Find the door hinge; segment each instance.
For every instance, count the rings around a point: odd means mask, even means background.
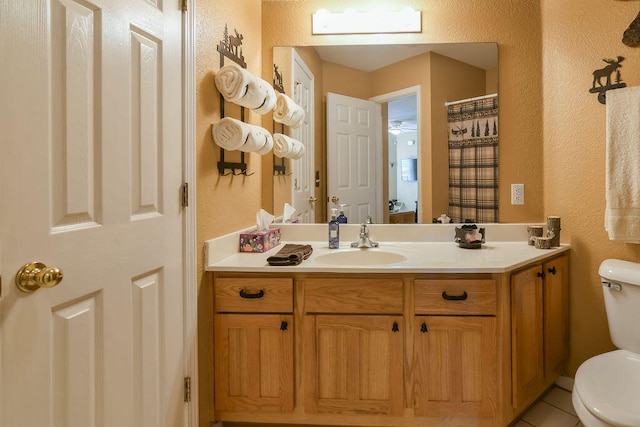
[[[190,377],[184,377],[184,402],[191,402],[191,381]]]
[[[187,12],[188,10],[188,0],[180,0],[180,8],[182,12]]]
[[[182,194],[181,195],[181,199],[182,207],[188,207],[189,203],[188,184],[186,182],[182,184],[181,189]]]

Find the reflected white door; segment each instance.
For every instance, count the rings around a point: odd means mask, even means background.
[[[314,76],[299,55],[293,49],[293,79],[294,87],[292,99],[305,110],[305,121],[298,129],[291,129],[291,136],[304,144],[305,148],[305,155],[299,159],[290,161],[292,172],[292,203],[300,223],[314,223],[315,219],[314,184]]]
[[[376,102],[331,93],[327,93],[327,179],[329,203],[328,209],[337,208],[339,204],[345,204],[345,213],[350,223],[363,223],[369,214],[375,223],[383,222],[381,205],[382,193],[382,176],[380,163],[382,158],[381,135],[381,108]]]
[[[181,110],[181,13],[176,2],[137,0],[6,0],[0,8],[0,37],[3,56],[0,165],[0,273],[3,279],[0,302],[0,425],[8,427],[50,426],[55,427],[141,427],[184,425],[183,378],[182,212],[178,201],[182,175]],[[61,269],[65,276],[57,287],[25,293],[15,287],[13,277],[21,266],[35,260]]]

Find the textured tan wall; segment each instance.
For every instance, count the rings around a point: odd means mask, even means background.
[[[544,0],[542,4],[543,28],[544,135],[544,198],[545,214],[562,216],[562,240],[571,242],[571,356],[569,374],[573,375],[579,364],[590,356],[611,349],[601,287],[597,271],[599,265],[605,258],[617,258],[640,262],[640,246],[610,241],[604,229],[605,187],[605,129],[606,107],[598,102],[595,95],[588,92],[592,83],[592,72],[604,66],[603,58],[625,57],[621,71],[623,80],[630,86],[640,86],[640,48],[630,48],[621,43],[622,34],[638,13],[640,3],[627,1],[577,0],[566,1]]]
[[[213,83],[213,72],[219,68],[215,45],[221,37],[225,21],[245,34],[245,55],[253,72],[260,71],[260,41],[267,55],[273,46],[347,43],[351,44],[490,41],[498,42],[499,52],[501,220],[505,222],[524,222],[543,221],[548,214],[562,216],[562,241],[571,242],[571,357],[569,375],[588,357],[611,348],[597,272],[598,265],[604,258],[613,257],[640,262],[640,246],[608,241],[603,228],[604,202],[605,109],[588,90],[591,86],[591,72],[603,66],[602,58],[625,55],[621,76],[630,85],[640,85],[638,49],[627,48],[620,41],[622,33],[638,13],[638,2],[606,0],[408,0],[392,2],[395,7],[410,6],[423,11],[423,30],[420,34],[311,36],[311,13],[322,7],[334,10],[361,6],[363,2],[352,0],[262,1],[262,21],[259,0],[226,1],[220,0],[199,0],[197,6],[197,175],[198,243],[201,248],[203,241],[252,224],[262,199],[261,173],[245,179],[224,180],[217,177],[217,154],[210,136],[210,125],[219,117],[217,97]],[[510,183],[525,183],[526,206],[513,206],[509,203]],[[370,0],[368,6],[389,5],[390,1]],[[260,171],[260,161],[249,160]],[[200,368],[207,363],[205,354]],[[260,40],[261,24],[265,32]],[[205,426],[208,418],[200,417]],[[263,66],[271,60],[264,57]]]
[[[422,197],[432,197],[432,209],[431,216],[423,218],[423,222],[429,222],[428,218],[435,217],[448,212],[448,186],[449,178],[448,127],[441,125],[447,123],[447,110],[444,106],[445,102],[470,98],[492,93],[486,89],[487,76],[485,70],[472,66],[432,52],[431,59],[430,85],[431,87],[430,107],[432,125],[429,130],[431,142],[432,171],[431,175],[432,185],[423,186]]]
[[[224,25],[228,24],[229,34],[233,34],[236,28],[244,37],[242,48],[248,70],[260,77],[262,73],[261,27],[261,0],[246,0],[235,2],[219,0],[199,1],[197,5],[196,64],[196,88],[197,116],[196,121],[198,234],[200,243],[207,239],[218,236],[255,224],[255,213],[260,209],[262,202],[262,157],[254,153],[246,156],[249,172],[255,172],[254,176],[219,176],[217,166],[219,151],[211,136],[211,125],[220,118],[219,94],[215,87],[214,79],[215,73],[220,67],[220,56],[215,47],[223,39]],[[247,121],[254,124],[262,124],[261,116],[247,109],[245,113]],[[225,115],[239,119],[239,110],[226,102]],[[238,160],[237,153],[229,153],[226,160]],[[225,59],[225,65],[231,62]]]
[[[220,56],[215,47],[223,39],[224,27],[227,23],[231,35],[236,28],[243,36],[243,54],[249,70],[256,75],[260,75],[262,65],[260,0],[245,0],[233,2],[222,0],[197,1],[196,24],[196,150],[197,232],[198,248],[203,248],[204,241],[255,224],[255,214],[260,208],[262,200],[262,159],[256,153],[246,156],[249,172],[256,172],[252,177],[236,176],[218,176],[217,164],[219,151],[211,136],[211,125],[220,119],[220,109],[219,94],[215,87],[214,74],[220,67]],[[199,356],[199,368],[200,426],[208,426],[213,417],[213,409],[209,402],[212,397],[212,386],[210,382],[211,353],[210,339],[212,335],[211,314],[211,284],[207,275],[203,274],[203,256],[198,256],[199,291],[198,296]],[[254,124],[261,124],[261,117],[254,113],[246,111],[246,120]],[[239,118],[239,109],[227,104],[224,115]],[[226,160],[235,159],[233,152]]]

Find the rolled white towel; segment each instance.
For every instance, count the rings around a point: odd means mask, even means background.
[[[235,64],[231,64],[221,68],[216,74],[215,79],[216,87],[226,100],[251,109],[259,114],[264,114],[272,110],[276,104],[276,93],[272,86],[267,82],[253,75],[245,69]]]
[[[303,108],[296,104],[291,98],[284,94],[278,92],[276,100],[276,103],[273,116],[274,121],[293,128],[297,128],[304,122],[305,114]]]
[[[226,150],[237,150],[247,152],[255,152],[262,155],[268,153],[273,147],[274,144],[272,135],[265,129],[259,126],[249,124],[226,116],[212,126],[212,136],[216,144]]]
[[[273,135],[274,142],[273,146],[274,154],[279,157],[284,157],[292,159],[299,159],[304,155],[305,151],[305,146],[301,142],[283,134],[277,133]]]

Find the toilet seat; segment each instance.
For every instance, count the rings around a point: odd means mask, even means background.
[[[593,357],[584,362],[579,368],[576,374],[574,386],[580,399],[584,405],[594,416],[608,424],[623,427],[635,427],[640,426],[640,355],[624,350],[618,350]]]

